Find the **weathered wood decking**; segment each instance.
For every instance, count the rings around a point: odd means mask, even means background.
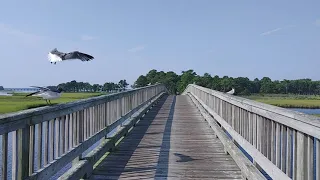
[[[149,111],[146,115],[133,129],[125,139],[118,145],[118,149],[110,154],[95,168],[91,177],[93,179],[176,179],[242,179],[241,173],[240,169],[230,155],[225,154],[223,145],[218,138],[215,138],[213,130],[209,126],[188,96],[164,96],[154,108]]]

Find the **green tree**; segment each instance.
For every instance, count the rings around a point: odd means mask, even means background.
[[[190,84],[194,83],[195,80],[197,75],[195,71],[194,73],[194,70],[190,69],[186,71],[182,71],[182,75],[181,75],[179,83],[178,81],[178,85],[177,89],[180,94],[182,93],[189,83]]]
[[[134,87],[137,88],[146,86],[150,83],[149,82],[146,76],[142,75],[140,75],[136,81],[135,80]]]

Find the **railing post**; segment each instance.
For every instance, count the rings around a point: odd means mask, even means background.
[[[17,180],[24,179],[29,176],[29,151],[30,133],[30,127],[28,124],[27,127],[18,130],[17,133],[18,134],[17,136],[18,142],[17,147],[18,151],[17,155],[18,155],[17,161],[18,165],[17,174]]]
[[[307,160],[306,156],[307,154],[306,150],[307,144],[307,139],[304,133],[297,131],[297,155],[296,153],[297,159],[297,163],[296,176],[297,180],[302,180],[306,179],[308,174],[307,173]]]
[[[79,113],[79,118],[78,116],[79,121],[78,119],[79,125],[79,130],[78,128],[79,134],[79,143],[82,143],[84,140],[84,110],[81,110]]]
[[[2,180],[6,180],[7,178],[7,173],[8,165],[7,167],[8,157],[7,159],[8,151],[8,133],[6,133],[2,135],[2,160],[1,165],[2,169],[1,174],[2,172]]]

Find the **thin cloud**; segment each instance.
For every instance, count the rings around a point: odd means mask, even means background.
[[[266,36],[279,31],[282,30],[289,28],[295,27],[295,25],[288,25],[290,26],[281,27],[267,31],[260,34],[262,36]]]
[[[133,52],[133,53],[144,50],[145,47],[143,46],[138,46],[133,48],[132,48],[127,51],[132,52]]]
[[[262,33],[259,35],[264,36],[269,35],[278,31],[282,30],[282,28],[277,28],[272,30],[270,30]]]
[[[95,39],[97,38],[92,36],[86,35],[82,35],[81,38],[81,40],[86,41],[90,41]]]
[[[25,32],[18,29],[14,28],[9,25],[1,23],[0,24],[0,32],[1,34],[5,34],[17,37],[21,39],[33,41],[37,41],[42,40],[46,38],[45,36],[42,36],[31,33]]]

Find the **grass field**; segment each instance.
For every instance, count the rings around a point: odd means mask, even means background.
[[[245,96],[243,97],[264,103],[286,108],[320,108],[320,96],[302,95],[291,95],[271,94],[267,94],[263,95],[257,94],[258,95]],[[12,96],[0,96],[0,114],[1,114],[23,110],[47,105],[45,101],[41,98],[37,97],[25,97],[26,93],[19,93]],[[61,98],[51,101],[52,104],[63,103],[91,97],[102,95],[101,93],[63,93]],[[320,116],[319,114],[315,116]]]
[[[25,97],[26,93],[17,93],[12,96],[0,96],[0,114],[8,113],[38,107],[45,106],[47,105],[46,101],[39,97],[29,96],[30,97]],[[103,95],[100,93],[63,93],[61,97],[61,98],[55,100],[51,100],[51,103],[54,104],[69,102],[81,99]]]
[[[246,98],[254,100],[260,102],[277,106],[285,108],[306,108],[313,109],[320,108],[320,96],[308,95],[290,95],[272,94],[268,94],[264,95],[255,95],[247,96],[243,97]]]

